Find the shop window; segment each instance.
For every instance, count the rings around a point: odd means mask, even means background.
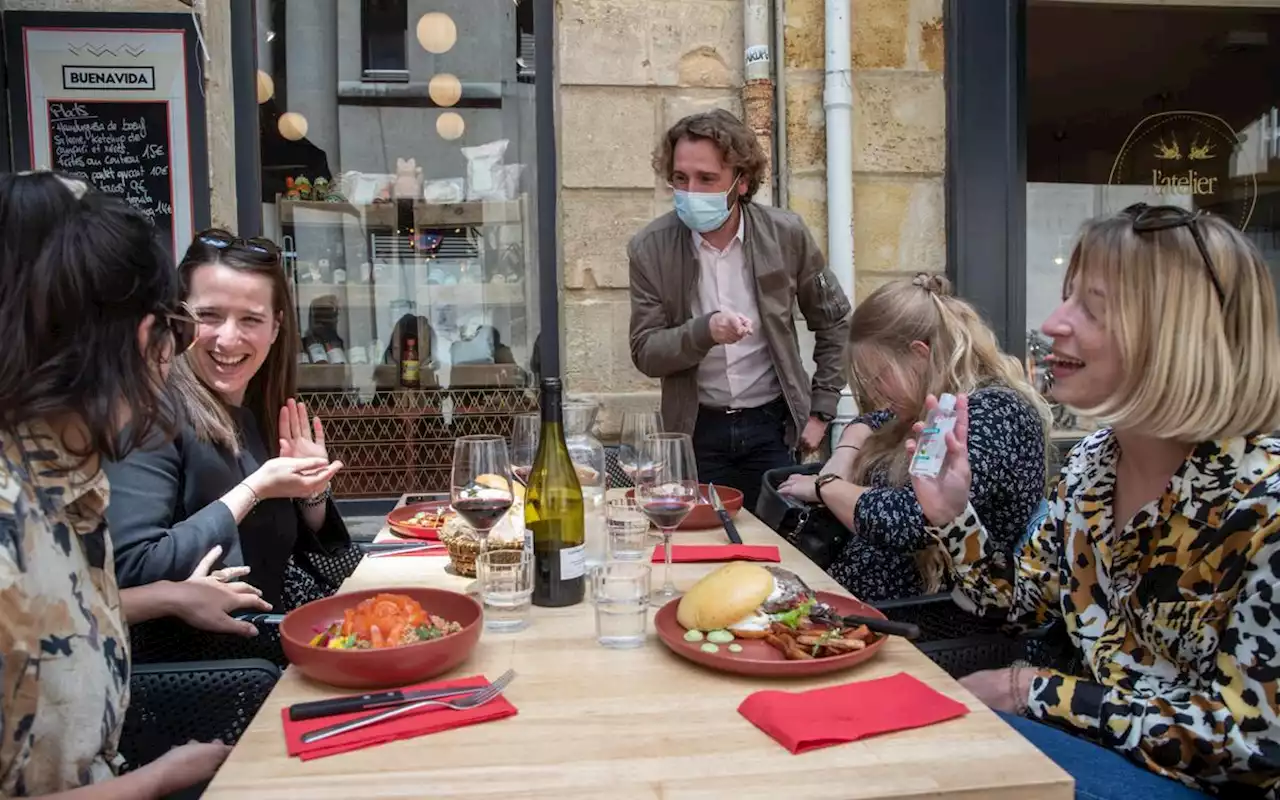
[[[369,81],[407,81],[409,77],[407,55],[408,13],[407,0],[361,0],[360,30],[361,36],[362,78]]]
[[[297,356],[301,396],[324,419],[332,456],[346,464],[335,481],[338,496],[355,498],[447,489],[454,437],[482,433],[508,434],[514,412],[535,409],[539,323],[537,252],[535,89],[517,59],[523,30],[513,0],[341,0],[329,5],[306,0],[258,0],[268,4],[274,33],[259,81],[264,233],[282,243],[304,343]],[[369,87],[370,69],[382,74],[397,67],[413,78],[398,86]],[[344,57],[358,41],[363,59]]]
[[[1026,322],[1028,329],[1028,367],[1042,380],[1045,341],[1037,330],[1060,301],[1066,264],[1081,223],[1096,215],[1117,211],[1132,203],[1173,204],[1220,214],[1244,230],[1260,248],[1274,272],[1280,265],[1280,36],[1280,8],[1153,6],[1083,2],[1033,2],[1027,8],[1025,116],[1027,164]],[[1069,436],[1094,428],[1092,423],[1059,409],[1059,436]]]

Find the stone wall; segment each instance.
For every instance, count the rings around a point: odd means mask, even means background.
[[[616,432],[622,409],[657,409],[658,382],[644,377],[632,366],[628,341],[630,307],[625,249],[629,238],[652,219],[671,208],[670,192],[651,170],[651,152],[662,132],[684,115],[719,106],[741,114],[740,92],[743,79],[743,20],[740,0],[560,0],[559,52],[560,106],[561,243],[564,266],[562,304],[565,351],[564,372],[571,392],[602,400],[601,432],[607,438]]]
[[[920,271],[945,272],[945,233],[943,173],[945,166],[945,104],[942,0],[852,0],[853,109],[855,302],[887,281]],[[825,131],[823,106],[824,0],[787,0],[785,39],[787,129],[788,205],[802,215],[825,249],[826,237]]]
[[[206,113],[208,132],[212,225],[235,230],[237,218],[234,171],[225,166],[235,163],[233,98],[232,94],[230,40],[230,3],[225,0],[194,0],[188,3],[181,0],[1,0],[0,5],[4,10],[131,12],[168,12],[190,14],[193,8],[200,17],[210,59],[204,63]]]

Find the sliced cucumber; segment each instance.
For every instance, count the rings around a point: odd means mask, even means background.
[[[707,642],[702,644],[700,648],[703,652],[711,653],[715,653],[719,651],[719,647],[716,643]]]
[[[688,630],[684,635],[684,640],[690,642],[698,642],[704,640],[704,634],[698,630]]]
[[[743,651],[743,647],[740,644],[734,643],[728,645],[728,650],[733,653],[740,653]]]
[[[707,634],[707,641],[722,644],[731,643],[734,639],[733,634],[726,630],[713,630]]]

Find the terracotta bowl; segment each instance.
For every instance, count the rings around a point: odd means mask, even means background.
[[[714,508],[710,503],[709,484],[700,483],[700,501],[676,530],[705,530],[721,528],[722,524]],[[734,518],[743,506],[744,496],[741,491],[731,487],[717,485],[716,490],[730,517]],[[629,498],[634,498],[635,490],[630,488],[625,495]]]
[[[446,672],[464,662],[475,648],[483,627],[482,607],[476,600],[464,594],[438,589],[415,587],[386,587],[338,594],[308,603],[287,614],[280,626],[283,650],[291,665],[311,679],[337,687],[360,689],[398,686],[422,681]],[[435,640],[390,648],[362,650],[341,650],[316,647],[309,644],[319,631],[343,617],[345,610],[372,596],[383,592],[407,595],[418,602],[430,614],[461,623],[462,631]]]

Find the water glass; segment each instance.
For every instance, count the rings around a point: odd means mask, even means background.
[[[617,498],[608,501],[605,510],[608,539],[608,559],[620,561],[632,561],[643,560],[648,554],[648,535],[650,524],[639,504],[632,498]]]
[[[477,575],[484,612],[484,622],[486,630],[497,632],[512,632],[524,629],[529,624],[534,578],[533,553],[522,550],[491,550],[480,554],[477,558]]]
[[[651,567],[646,564],[631,562],[608,562],[594,569],[591,574],[592,600],[595,610],[597,640],[603,646],[616,649],[627,649],[641,647],[645,641],[650,602]]]

